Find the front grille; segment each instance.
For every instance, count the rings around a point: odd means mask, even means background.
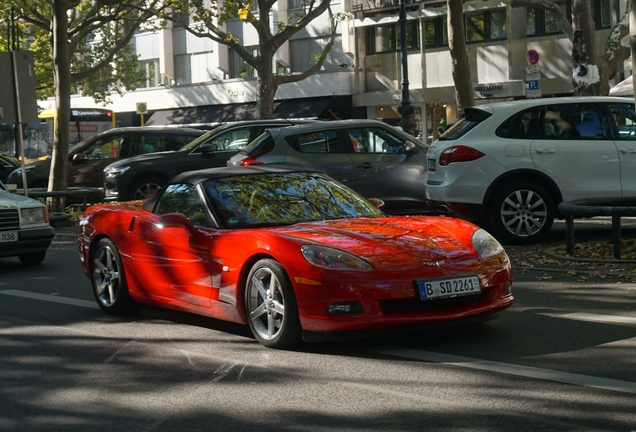
[[[0,209],[0,230],[7,230],[18,229],[20,225],[19,214],[18,209]]]
[[[415,298],[411,299],[387,300],[380,301],[380,306],[384,314],[385,313],[404,313],[415,312],[432,311],[448,309],[473,303],[480,301],[482,298],[482,294],[481,294],[458,297],[423,301]]]

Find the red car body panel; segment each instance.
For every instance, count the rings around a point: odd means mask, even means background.
[[[142,208],[140,202],[92,206],[85,214],[79,229],[79,250],[84,272],[91,278],[91,247],[104,235],[113,240],[119,249],[131,297],[139,302],[181,310],[239,323],[247,324],[243,289],[250,267],[259,259],[269,257],[281,263],[290,279],[297,300],[302,330],[312,332],[334,332],[385,328],[395,326],[445,322],[488,315],[509,308],[514,299],[507,289],[513,278],[511,264],[505,252],[488,258],[481,258],[472,246],[471,238],[477,227],[466,221],[442,217],[394,217],[345,219],[302,223],[283,227],[236,229],[200,228],[193,237],[182,227],[161,227],[158,216]],[[482,287],[482,298],[441,307],[440,300],[430,300],[425,308],[416,296],[414,280],[477,273]],[[315,267],[306,260],[299,249],[303,244],[318,244],[346,251],[363,259],[373,266],[373,271],[336,271]],[[344,301],[360,301],[365,312],[359,314],[327,314],[329,304]]]

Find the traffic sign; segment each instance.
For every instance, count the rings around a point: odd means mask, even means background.
[[[531,74],[540,73],[541,69],[539,64],[535,64],[535,65],[526,66],[525,71],[527,75]]]
[[[536,65],[539,61],[539,56],[538,51],[530,49],[532,50],[528,50],[526,56],[527,60],[530,65]]]
[[[538,80],[534,80],[532,81],[528,81],[528,90],[532,91],[537,90],[539,90],[539,82]]]
[[[541,79],[541,74],[539,73],[533,73],[531,74],[526,74],[526,81],[533,81]]]
[[[136,114],[148,114],[148,110],[147,105],[145,102],[138,102],[136,105]]]

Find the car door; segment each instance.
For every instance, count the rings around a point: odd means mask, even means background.
[[[175,303],[183,303],[209,309],[211,298],[218,298],[218,282],[220,278],[218,267],[210,258],[210,247],[214,236],[206,235],[203,229],[200,235],[192,236],[185,228],[178,226],[162,226],[157,215],[172,213],[184,213],[197,228],[205,226],[205,209],[201,201],[196,186],[187,184],[168,186],[157,205],[156,214],[147,214],[138,216],[133,227],[131,238],[131,254],[136,274],[141,285],[149,291],[145,294]]]
[[[254,138],[263,131],[263,126],[251,125],[233,127],[223,130],[204,141],[196,148],[191,152],[188,158],[188,163],[193,165],[188,169],[197,169],[209,167],[213,167],[226,166],[228,159],[235,155],[241,150]],[[216,150],[205,155],[202,151],[202,146],[211,144],[216,146]]]
[[[128,146],[127,141],[130,137],[124,133],[118,134],[108,134],[101,137],[88,146],[73,154],[69,163],[67,170],[67,180],[68,186],[77,187],[103,187],[103,169],[110,164],[116,161],[120,156],[122,149]]]
[[[609,103],[608,107],[612,122],[614,141],[617,148],[620,161],[622,196],[627,197],[636,197],[636,114],[633,102],[627,103]]]
[[[355,173],[350,155],[351,151],[351,143],[342,140],[338,129],[329,129],[325,130],[312,130],[291,135],[288,139],[291,146],[286,153],[284,161],[285,164],[297,165],[317,169],[351,188],[355,188]],[[279,143],[286,147],[287,143]]]
[[[352,142],[354,152],[350,155],[355,169],[355,190],[367,198],[373,197],[382,199],[387,204],[387,209],[391,207],[420,208],[426,207],[426,181],[427,177],[426,160],[426,146],[412,142],[418,148],[412,152],[407,152],[405,148],[406,138],[390,128],[378,125],[379,126],[352,126],[345,129],[347,138]]]
[[[546,105],[543,114],[542,130],[537,138],[533,140],[530,150],[535,168],[556,182],[565,201],[588,198],[621,196],[620,166],[618,152],[611,135],[609,120],[602,104],[582,103]]]

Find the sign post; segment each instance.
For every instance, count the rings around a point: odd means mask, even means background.
[[[526,75],[525,82],[526,80],[526,98],[538,98],[542,97],[541,91],[539,87],[539,81],[541,78],[541,69],[538,63],[540,58],[539,53],[535,50],[531,49],[526,52],[526,58],[529,64],[525,69]]]
[[[144,117],[147,113],[148,115],[148,110],[147,105],[145,102],[138,102],[136,105],[136,113],[140,115],[141,121],[141,126],[145,126]]]

